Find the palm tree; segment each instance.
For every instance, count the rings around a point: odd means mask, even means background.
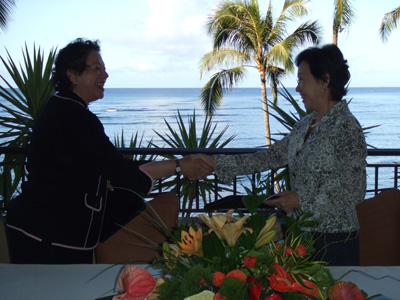
[[[351,1],[349,0],[335,0],[335,5],[333,21],[333,44],[338,45],[338,34],[348,29],[353,22],[355,17],[354,9],[352,8]]]
[[[0,0],[0,27],[3,31],[6,27],[10,16],[13,11],[13,7],[15,6],[15,1],[13,0]]]
[[[400,6],[385,14],[384,16],[379,30],[382,41],[385,42],[392,31],[393,30],[397,28],[397,23],[400,19]]]
[[[307,4],[309,0],[285,0],[281,13],[274,23],[271,0],[265,18],[260,15],[258,0],[237,0],[235,1],[223,1],[210,16],[207,25],[209,34],[213,36],[214,43],[213,50],[209,53],[203,56],[201,64],[201,77],[206,72],[220,68],[220,71],[213,75],[203,88],[200,97],[204,109],[208,116],[213,114],[222,101],[223,93],[239,82],[244,76],[246,67],[255,68],[260,74],[261,88],[264,113],[264,121],[267,146],[271,144],[266,87],[267,80],[271,86],[275,103],[276,101],[276,87],[283,76],[294,70],[293,55],[295,49],[307,42],[317,43],[320,37],[320,29],[316,21],[304,23],[287,36],[287,27],[289,22],[306,15],[308,11]]]

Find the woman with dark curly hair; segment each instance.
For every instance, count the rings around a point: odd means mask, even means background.
[[[121,228],[117,224],[124,225],[145,209],[144,199],[138,195],[147,195],[152,189],[154,180],[179,173],[192,179],[199,179],[212,171],[212,167],[203,160],[201,155],[188,156],[178,160],[169,160],[150,162],[141,162],[124,159],[107,137],[100,121],[89,109],[89,103],[104,97],[104,86],[108,76],[100,52],[100,47],[97,41],[77,39],[60,50],[56,58],[53,73],[54,85],[57,93],[50,98],[43,109],[35,125],[29,146],[27,160],[28,180],[22,185],[22,194],[12,201],[8,207],[7,222],[11,262],[16,263],[51,263],[55,264],[74,263],[93,263],[93,252],[100,239],[105,240]],[[171,209],[177,211],[177,207],[167,206],[163,209],[166,213]],[[172,203],[178,207],[177,198]]]
[[[305,108],[312,111],[298,122],[286,137],[272,145],[269,149],[246,155],[214,155],[215,161],[209,160],[215,166],[218,177],[226,182],[230,182],[235,175],[248,174],[279,167],[288,166],[291,190],[278,193],[279,198],[266,201],[265,205],[275,206],[292,215],[300,215],[304,212],[311,212],[315,220],[319,221],[318,227],[311,230],[315,233],[317,259],[325,259],[331,265],[359,265],[358,234],[358,223],[355,206],[364,200],[366,188],[366,160],[367,152],[364,134],[359,123],[349,110],[347,102],[341,99],[347,94],[346,86],[350,78],[349,67],[338,47],[334,45],[326,45],[320,48],[316,47],[306,49],[297,56],[296,61],[298,68],[298,84],[295,90],[301,94]]]

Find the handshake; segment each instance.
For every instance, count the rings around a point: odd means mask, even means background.
[[[204,178],[211,174],[215,170],[217,169],[217,165],[215,160],[213,156],[206,155],[202,154],[195,154],[193,155],[186,156],[179,160],[181,166],[181,170],[180,174],[192,180],[199,180]]]

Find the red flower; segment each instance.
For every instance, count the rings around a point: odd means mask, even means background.
[[[256,256],[247,256],[245,257],[243,262],[246,267],[249,268],[249,269],[254,267],[257,260]]]
[[[304,245],[300,244],[297,249],[297,251],[298,255],[303,256],[306,254],[306,247]]]
[[[221,295],[218,293],[216,293],[213,298],[213,300],[227,300],[227,298],[226,297]]]
[[[307,280],[303,280],[303,284],[310,289],[308,289],[297,283],[280,265],[276,263],[273,265],[277,272],[274,273],[268,278],[270,282],[270,287],[277,291],[282,292],[302,292],[306,294],[314,296],[318,296],[319,292],[318,288],[316,284],[312,282]]]
[[[259,297],[263,288],[263,287],[254,277],[250,276],[247,279],[248,286],[248,290],[250,295],[250,299],[253,300],[259,300]]]
[[[274,293],[270,295],[263,300],[283,300],[281,296],[278,294]]]
[[[228,272],[226,276],[228,278],[232,278],[246,282],[247,276],[245,273],[240,270],[233,270],[229,272]]]
[[[277,291],[284,292],[292,292],[292,285],[295,281],[292,278],[279,264],[276,263],[273,265],[277,272],[274,273],[269,277],[268,278],[270,282],[270,287]]]
[[[227,276],[223,273],[219,271],[216,271],[213,275],[213,277],[212,284],[217,287],[220,287],[223,283],[223,282],[226,277]]]
[[[294,253],[299,254],[297,255],[302,256],[306,254],[306,247],[304,245],[300,244],[295,251],[294,249],[290,247],[286,247],[285,252],[286,255],[291,256],[293,252]]]
[[[132,265],[125,266],[118,279],[117,284],[117,290],[126,292],[121,295],[121,299],[134,300],[143,300],[148,298],[148,297],[153,291],[156,285],[156,282],[152,275],[146,270]]]
[[[316,284],[312,282],[307,280],[303,280],[303,283],[308,289],[301,285],[296,282],[292,284],[292,288],[305,294],[313,296],[318,296],[319,294],[319,290]]]
[[[286,247],[285,252],[286,255],[291,256],[293,251],[294,252],[296,252],[292,249],[294,248],[288,247]]]
[[[337,281],[333,286],[329,288],[328,293],[329,299],[334,300],[363,300],[367,299],[365,297],[360,290],[354,283],[341,281]]]

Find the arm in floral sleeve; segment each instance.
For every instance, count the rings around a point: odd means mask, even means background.
[[[352,119],[353,122],[345,122],[342,127],[343,136],[336,145],[336,151],[338,159],[338,167],[340,166],[341,170],[339,179],[340,179],[341,188],[342,192],[341,199],[344,203],[342,204],[349,206],[354,206],[364,200],[366,189],[366,163],[367,151],[365,137],[361,127],[355,119]]]
[[[288,136],[274,144],[268,149],[255,152],[256,153],[237,155],[218,155],[214,156],[217,164],[217,169],[215,172],[218,177],[225,183],[231,183],[236,175],[242,175],[251,174],[268,170],[268,169],[281,167],[287,164],[287,154]]]

